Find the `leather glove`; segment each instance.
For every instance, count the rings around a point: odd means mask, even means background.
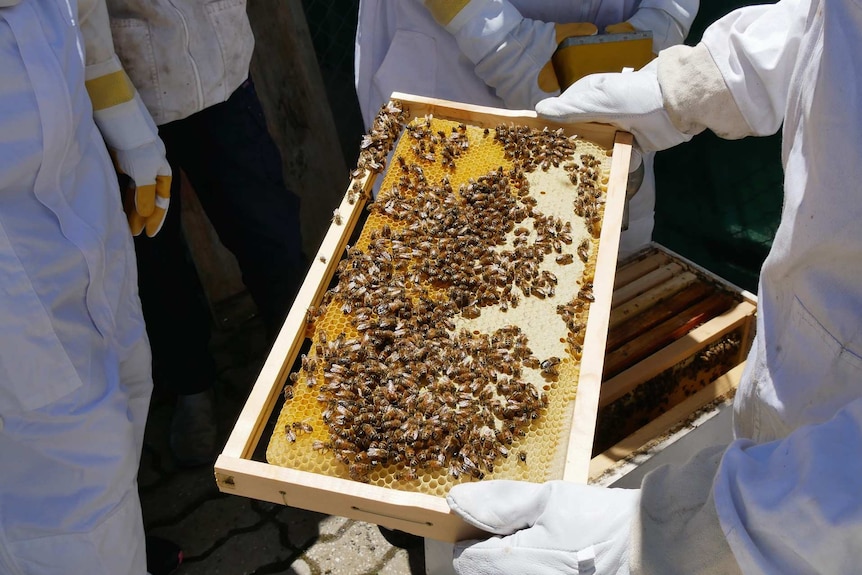
[[[560,88],[550,59],[561,40],[570,36],[593,35],[598,31],[593,23],[575,23],[555,24],[524,18],[516,8],[506,0],[424,0],[424,4],[438,22],[452,34],[463,54],[474,63],[476,73],[503,101],[510,109],[531,109],[539,100],[559,93]]]
[[[169,204],[172,172],[166,158],[164,145],[158,136],[158,130],[134,87],[125,72],[114,50],[106,3],[102,0],[79,0],[77,4],[81,33],[85,46],[85,85],[93,106],[93,117],[112,156],[117,171],[128,176],[133,187],[123,191],[123,202],[132,234],[138,236],[144,229],[151,238],[161,229]]]
[[[663,150],[690,140],[693,136],[683,133],[675,127],[665,109],[662,94],[657,75],[658,58],[638,71],[619,73],[593,74],[577,81],[558,97],[549,98],[541,101],[535,107],[539,116],[560,122],[578,123],[583,122],[600,122],[612,124],[633,134],[641,150],[647,152]]]
[[[503,480],[459,484],[452,488],[447,498],[450,508],[467,522],[497,536],[483,541],[463,541],[455,545],[453,565],[460,575],[521,574],[548,575],[571,574],[627,575],[631,525],[637,511],[640,499],[640,490],[606,488],[561,481],[552,481],[542,484]]]
[[[130,150],[112,149],[112,155],[118,173],[128,175],[130,185],[123,191],[124,199],[124,207],[132,235],[137,236],[145,230],[148,237],[154,237],[160,230],[165,220],[168,207],[169,207],[172,172],[166,158],[165,146],[158,137],[155,141],[142,145]]]
[[[123,206],[133,236],[140,235],[145,229],[148,237],[154,237],[162,227],[167,213],[171,195],[171,167],[165,154],[165,145],[159,137],[157,129],[136,91],[126,79],[130,90],[120,94],[110,94],[98,93],[103,87],[97,82],[88,81],[87,86],[93,105],[93,116],[111,153],[116,171],[129,177],[129,185],[123,192]],[[98,107],[105,100],[113,104],[106,107]],[[122,70],[116,73],[126,75]]]

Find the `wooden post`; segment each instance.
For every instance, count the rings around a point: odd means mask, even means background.
[[[333,210],[340,202],[349,182],[349,175],[342,152],[302,5],[299,0],[248,0],[247,11],[256,41],[251,71],[267,120],[270,131],[281,152],[287,185],[301,198],[303,247],[308,256],[315,254],[329,226]]]

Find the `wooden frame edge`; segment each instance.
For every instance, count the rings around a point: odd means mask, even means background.
[[[589,462],[594,438],[601,387],[610,312],[613,295],[613,287],[626,192],[633,136],[626,132],[616,132],[612,155],[612,163],[594,277],[594,284],[609,282],[607,290],[593,290],[597,297],[590,306],[583,346],[585,350],[601,349],[602,353],[590,358],[584,357],[581,363],[577,390],[567,448],[563,479],[568,481],[585,482],[588,477]]]
[[[420,493],[397,490],[324,475],[276,466],[261,462],[223,455],[217,459],[214,469],[216,482],[220,492],[304,509],[325,514],[343,516],[353,519],[368,522],[438,540],[451,542],[480,536],[482,532],[466,523],[456,514],[450,510],[445,498]]]
[[[568,132],[592,141],[607,149],[612,149],[615,145],[618,129],[608,124],[596,123],[561,123],[539,117],[534,110],[509,110],[426,97],[399,92],[393,92],[390,98],[411,104],[411,111],[420,110],[422,115],[428,114],[445,119],[462,120],[469,120],[478,126],[493,129],[501,118],[534,128],[563,128]],[[472,118],[472,114],[488,116],[496,119],[492,125],[484,118]]]

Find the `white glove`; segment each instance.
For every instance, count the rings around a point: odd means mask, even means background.
[[[564,574],[627,575],[631,525],[640,501],[640,490],[615,489],[557,481],[541,484],[503,480],[459,484],[452,488],[447,498],[450,508],[472,525],[499,536],[482,541],[464,541],[456,544],[453,564],[459,575],[485,575],[508,574],[557,575]]]
[[[682,132],[674,126],[665,108],[657,75],[658,59],[639,70],[634,72],[594,74],[577,81],[558,97],[548,98],[535,105],[539,116],[560,122],[576,123],[583,122],[599,122],[612,124],[633,134],[641,150],[645,152],[664,150],[690,140],[692,136]]]

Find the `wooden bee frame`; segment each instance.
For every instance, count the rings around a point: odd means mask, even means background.
[[[215,465],[215,475],[218,487],[223,492],[369,522],[441,541],[457,541],[477,533],[450,510],[444,498],[380,487],[359,482],[277,466],[252,459],[289,373],[306,339],[306,313],[320,303],[336,272],[337,265],[359,220],[376,175],[367,172],[351,182],[317,254],[313,258],[306,278],[226,444]],[[395,93],[391,98],[404,104],[415,119],[428,115],[492,129],[499,124],[514,124],[538,128],[563,129],[566,134],[575,134],[613,152],[593,284],[594,300],[591,304],[585,332],[577,394],[566,453],[564,473],[559,479],[586,483],[589,473],[592,443],[601,383],[606,338],[632,142],[632,135],[602,124],[554,125],[527,111],[505,111]]]

